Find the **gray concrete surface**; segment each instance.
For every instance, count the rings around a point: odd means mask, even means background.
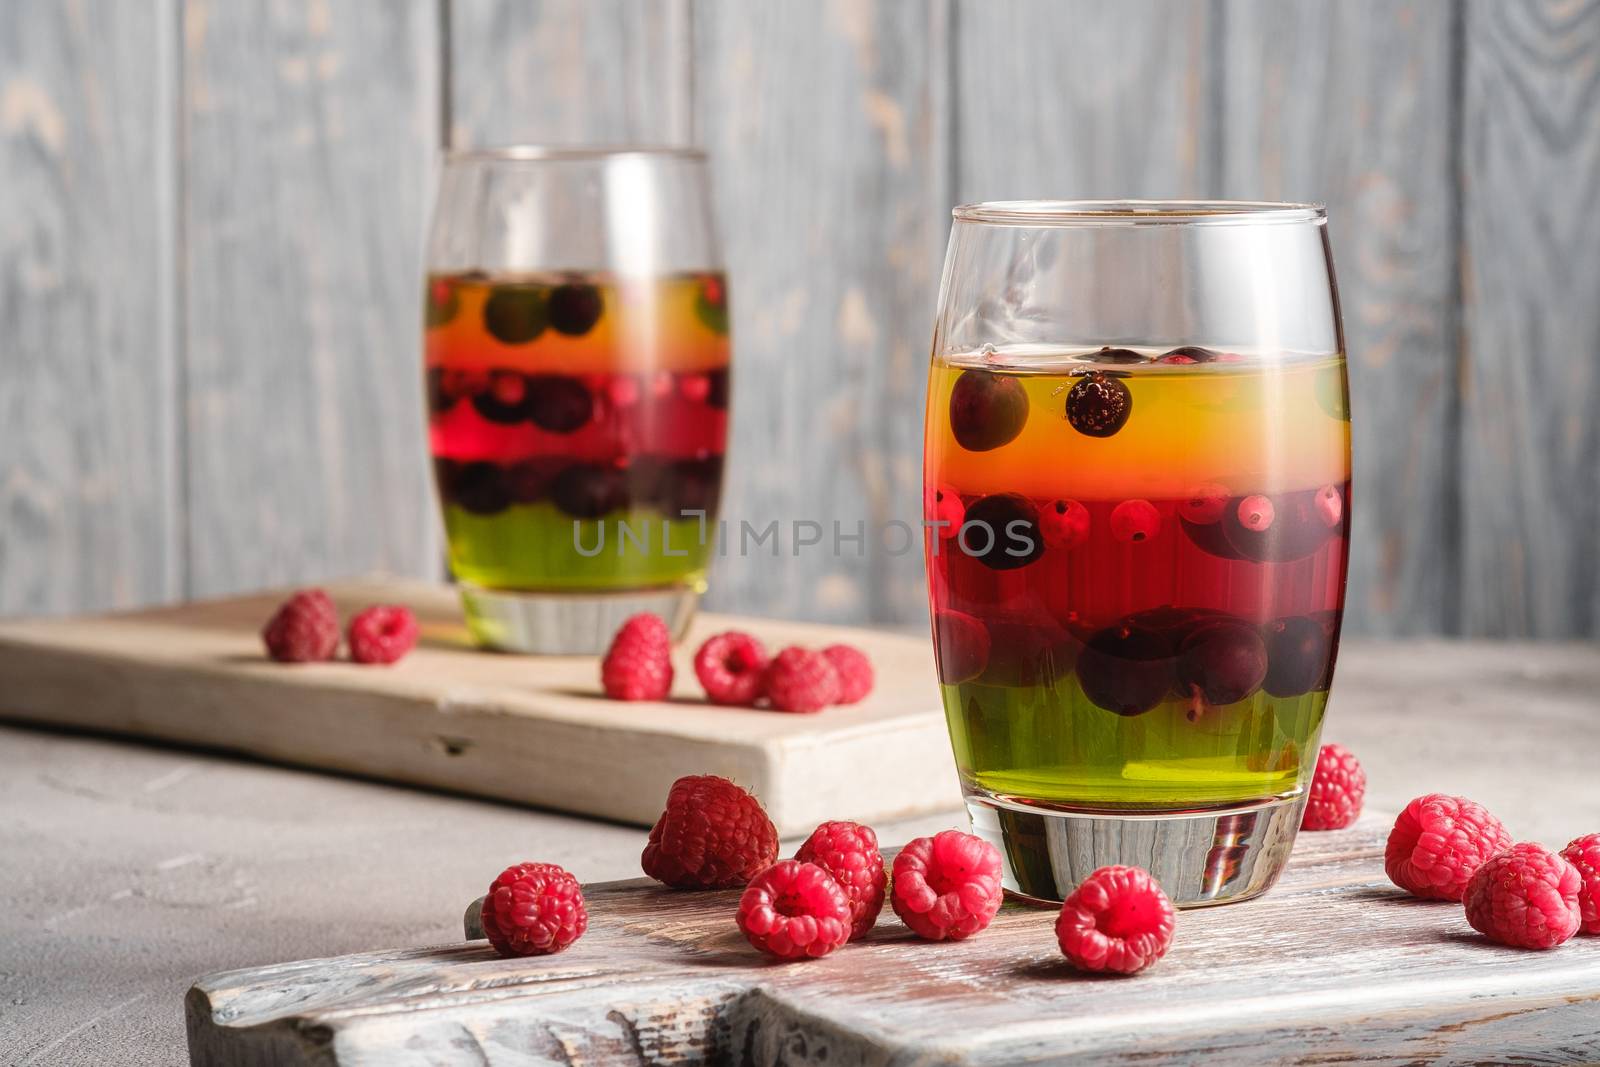
[[[0,1064],[184,1064],[183,994],[194,977],[215,970],[387,947],[458,941],[461,910],[505,864],[530,857],[562,863],[589,881],[635,875],[644,830],[192,752],[0,725]],[[1515,835],[1558,846],[1577,833],[1600,831],[1600,788],[1595,781],[1595,752],[1600,749],[1600,645],[1408,644],[1350,646],[1342,657],[1326,738],[1351,745],[1370,770],[1369,807],[1393,810],[1417,793],[1438,790],[1468,793],[1502,815]],[[955,814],[879,827],[888,842],[958,823]]]

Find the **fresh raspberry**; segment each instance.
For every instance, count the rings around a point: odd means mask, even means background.
[[[1354,755],[1341,745],[1328,743],[1320,749],[1301,829],[1315,831],[1342,829],[1352,825],[1360,815],[1366,784],[1366,776],[1363,768]]]
[[[1128,866],[1105,866],[1093,872],[1065,900],[1056,924],[1056,935],[1063,954],[1078,970],[1134,974],[1160,959],[1172,944],[1175,922],[1174,909],[1161,887],[1144,869]]]
[[[791,645],[773,658],[767,667],[764,682],[767,697],[774,708],[780,711],[804,713],[815,712],[839,700],[841,680],[828,656]]]
[[[544,863],[521,863],[505,869],[491,884],[482,904],[481,921],[485,934],[497,953],[505,957],[547,955],[562,951],[582,936],[587,927],[588,917],[581,888],[575,877],[559,865]]]
[[[839,691],[835,702],[844,705],[854,704],[865,698],[872,691],[874,684],[874,672],[870,661],[866,655],[855,647],[843,644],[834,644],[823,649],[822,654],[834,667],[839,679]]]
[[[1471,926],[1495,942],[1530,949],[1550,949],[1568,940],[1582,925],[1579,895],[1584,881],[1578,870],[1566,859],[1535,843],[1518,843],[1483,862],[1469,880],[1464,895],[1465,916]]]
[[[670,689],[674,672],[670,658],[671,640],[667,626],[657,615],[641,612],[627,619],[614,637],[601,666],[602,685],[606,695],[612,699],[632,701],[665,699]]]
[[[1600,934],[1600,832],[1579,837],[1568,844],[1562,851],[1561,856],[1574,866],[1583,881],[1579,892],[1579,902],[1582,920],[1580,931],[1585,934]]]
[[[911,930],[926,940],[961,940],[985,929],[997,912],[1002,901],[1001,858],[997,848],[977,836],[948,829],[936,835],[913,840],[898,853],[893,863],[891,897],[892,909]]]
[[[324,661],[332,659],[338,647],[340,626],[337,611],[326,592],[318,588],[298,591],[281,605],[263,629],[262,636],[268,656],[273,660],[286,663]]]
[[[875,832],[869,827],[849,821],[831,821],[820,824],[796,853],[795,860],[817,865],[829,873],[844,891],[850,902],[850,941],[865,935],[875,924],[886,897],[887,875]]]
[[[365,664],[392,664],[405,656],[417,642],[418,624],[410,608],[398,605],[376,605],[363,610],[352,619],[347,629],[347,640],[352,660]]]
[[[845,944],[851,936],[851,905],[847,893],[827,871],[815,864],[793,859],[773,864],[758,874],[746,887],[737,907],[736,922],[752,945],[762,951],[786,960],[823,957]]]
[[[762,644],[751,635],[737,631],[730,631],[710,637],[697,651],[694,661],[694,671],[712,703],[728,705],[752,705],[764,694],[763,683],[768,656]]]
[[[1483,861],[1510,846],[1513,842],[1500,821],[1480,805],[1464,798],[1440,794],[1428,794],[1412,800],[1398,817],[1388,839],[1385,855],[1385,872],[1396,885],[1424,899],[1461,900],[1468,880]]]
[[[670,790],[665,809],[652,830],[641,858],[644,874],[675,888],[739,888],[777,859],[778,839],[775,827],[755,797],[725,778],[707,775],[680,777]]]

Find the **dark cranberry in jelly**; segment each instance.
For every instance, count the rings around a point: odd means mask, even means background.
[[[528,416],[528,381],[522,374],[511,371],[495,371],[490,374],[486,388],[472,395],[472,404],[479,414],[488,421],[504,424],[511,424],[525,420]]]
[[[1248,697],[1261,687],[1268,668],[1268,658],[1264,642],[1255,628],[1241,621],[1212,619],[1197,626],[1188,633],[1179,649],[1177,672],[1180,691],[1200,694],[1208,704],[1221,706],[1235,703]]]
[[[547,293],[543,286],[513,284],[496,287],[485,303],[483,311],[484,326],[493,337],[505,344],[523,344],[535,339],[545,330]]]
[[[555,478],[551,487],[551,495],[554,503],[563,512],[578,519],[593,519],[627,506],[628,500],[625,474],[614,467],[579,463],[568,467]]]
[[[569,463],[567,459],[556,457],[534,457],[514,463],[507,468],[505,478],[512,502],[521,504],[534,503],[548,496],[555,479]]]
[[[709,389],[705,400],[712,408],[725,409],[729,406],[730,392],[730,378],[728,368],[722,367],[708,373]]]
[[[1002,686],[1051,686],[1072,672],[1082,644],[1061,626],[1048,618],[1001,617],[984,620],[991,641],[987,666],[978,680],[983,684]]]
[[[456,397],[446,390],[443,371],[437,367],[428,367],[425,377],[428,408],[429,412],[436,415],[444,413],[454,406]]]
[[[448,473],[441,473],[441,490],[444,498],[471,513],[479,515],[498,514],[512,504],[510,489],[503,469],[495,464],[484,462],[468,462],[454,465]]]
[[[1292,616],[1275,620],[1266,627],[1266,648],[1269,665],[1262,687],[1270,694],[1277,697],[1298,696],[1316,689],[1328,675],[1332,651],[1331,635],[1318,621],[1304,616]]]
[[[603,301],[599,290],[593,284],[569,283],[555,287],[550,293],[547,301],[546,314],[549,326],[558,332],[570,336],[581,336],[589,332],[600,319],[603,309]]]
[[[708,457],[704,459],[678,461],[670,465],[668,482],[669,488],[668,517],[682,517],[689,512],[709,512],[717,506],[721,478],[722,462],[721,457]]]
[[[1027,394],[1021,382],[1014,376],[1000,375],[984,369],[968,369],[961,374],[952,389],[949,404],[949,416],[954,437],[960,446],[970,451],[987,451],[1006,445],[1020,434],[1026,422],[1029,406]]]
[[[958,551],[975,558],[992,570],[1009,570],[1022,567],[1039,558],[1045,548],[1034,506],[1025,498],[1015,494],[994,494],[975,501],[966,509],[965,518],[957,537]]]
[[[1119,625],[1098,631],[1088,641],[1077,660],[1078,681],[1086,696],[1097,706],[1123,716],[1136,716],[1152,710],[1166,698],[1175,683],[1175,667],[1172,646],[1165,636],[1149,629],[1127,625]]]
[[[936,612],[932,618],[940,679],[944,684],[957,684],[977,678],[986,669],[992,645],[989,634],[982,621],[968,614],[952,610]]]
[[[588,389],[576,378],[560,375],[535,375],[528,379],[529,397],[527,403],[529,416],[536,425],[547,431],[564,434],[573,432],[585,425],[592,417],[593,399]]]
[[[1065,415],[1070,425],[1079,432],[1092,437],[1109,437],[1117,433],[1127,422],[1132,410],[1133,402],[1130,390],[1117,376],[1096,371],[1081,377],[1068,392],[1065,404]]]

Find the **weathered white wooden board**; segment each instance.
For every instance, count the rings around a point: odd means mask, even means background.
[[[468,640],[453,589],[427,582],[372,581],[329,586],[344,615],[374,602],[404,602],[415,608],[424,634],[418,648],[393,668],[364,667],[347,662],[286,666],[265,660],[257,632],[284,594],[269,593],[125,615],[0,623],[0,718],[144,736],[645,824],[654,822],[671,782],[683,774],[717,772],[760,795],[782,833],[804,833],[827,817],[880,818],[955,808],[959,798],[928,640],[809,624],[702,615],[674,656],[677,675],[669,703],[620,703],[600,696],[597,657],[514,657],[479,651]],[[772,647],[852,642],[867,651],[879,676],[875,692],[859,705],[804,716],[705,704],[692,669],[692,652],[707,635],[733,627],[750,630]]]
[[[1471,931],[1458,905],[1412,901],[1385,880],[1380,859],[1389,819],[1370,814],[1352,831],[1302,835],[1280,886],[1253,902],[1179,914],[1175,947],[1156,967],[1132,980],[1081,976],[1061,961],[1053,936],[1054,912],[1007,904],[989,930],[965,943],[923,944],[888,913],[868,939],[823,960],[787,965],[765,962],[747,947],[732,920],[738,891],[680,894],[641,880],[588,887],[591,922],[587,935],[563,955],[537,960],[498,960],[484,942],[297,962],[207,976],[187,996],[190,1056],[194,1064],[652,1063],[901,1064],[1059,1062],[1274,1062],[1451,1063],[1531,1059],[1543,1063],[1592,1062],[1600,1057],[1600,938],[1578,938],[1551,952],[1530,953],[1493,945]]]

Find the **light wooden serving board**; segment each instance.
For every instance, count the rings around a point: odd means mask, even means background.
[[[273,593],[100,618],[0,621],[0,718],[134,735],[241,752],[269,759],[458,791],[648,825],[657,817],[671,782],[685,773],[716,773],[737,781],[760,796],[782,834],[804,833],[826,818],[880,819],[959,807],[960,796],[939,702],[930,641],[869,631],[743,618],[701,616],[673,655],[677,671],[671,700],[661,703],[621,703],[600,696],[598,657],[516,657],[479,651],[467,637],[453,590],[430,582],[339,583],[328,588],[345,615],[375,601],[409,603],[423,624],[420,645],[398,665],[377,668],[344,662],[283,666],[264,659],[258,631],[285,594]],[[705,704],[692,670],[692,652],[707,635],[730,628],[747,629],[772,647],[852,642],[868,652],[877,673],[876,690],[861,704],[805,716]]]
[[[1196,1062],[1594,1062],[1600,1059],[1600,938],[1582,937],[1542,954],[1493,945],[1470,930],[1459,905],[1414,901],[1382,875],[1382,843],[1390,820],[1370,815],[1351,831],[1303,834],[1279,887],[1251,902],[1179,913],[1175,943],[1165,960],[1136,978],[1080,976],[1061,960],[1053,936],[1054,911],[1008,904],[987,931],[964,943],[930,944],[915,939],[887,910],[870,937],[823,960],[786,964],[765,961],[746,945],[731,919],[739,892],[682,893],[636,880],[587,887],[590,930],[566,953],[541,959],[499,960],[484,942],[305,961],[213,975],[198,981],[186,998],[191,1061],[197,1065],[290,1064],[397,1065],[463,1062],[494,1064],[999,1064],[1058,1061],[1156,1064]]]

